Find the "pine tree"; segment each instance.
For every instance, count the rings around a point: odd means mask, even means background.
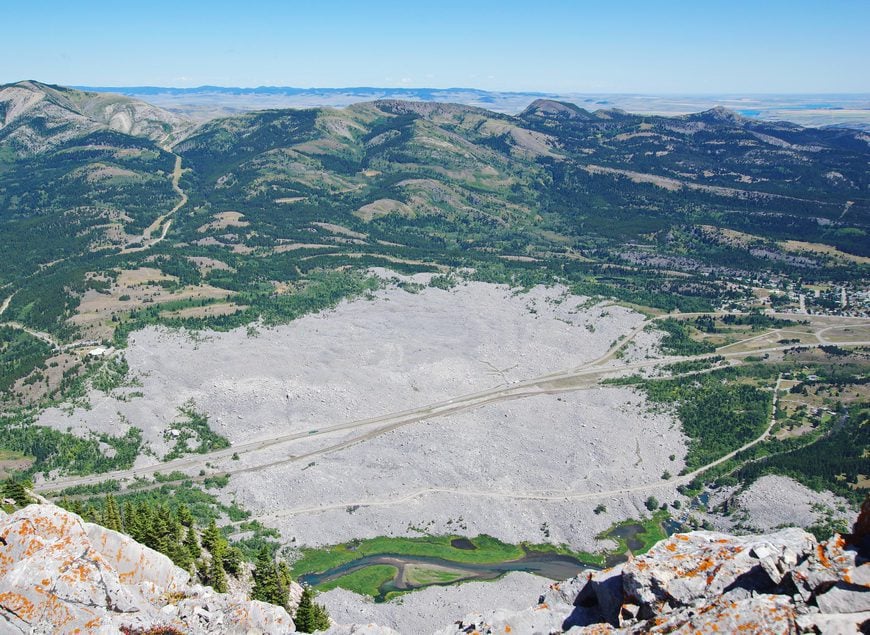
[[[207,527],[202,534],[202,546],[208,550],[213,555],[220,550],[223,536],[217,526],[215,519],[212,519]]]
[[[312,633],[320,630],[324,630],[330,627],[330,621],[328,613],[325,607],[314,602],[315,592],[310,587],[305,586],[298,606],[294,618],[295,625],[298,632],[307,633]]]
[[[237,577],[241,571],[244,554],[236,547],[229,547],[224,550],[222,557],[224,569],[229,573]]]
[[[166,517],[169,536],[172,540],[177,542],[181,539],[183,526],[178,517],[177,513],[172,512],[168,507],[163,506],[163,512]]]
[[[186,527],[192,527],[194,523],[194,519],[191,512],[189,508],[186,504],[182,503],[177,509],[176,514],[178,519],[180,523]]]
[[[254,583],[251,594],[252,599],[260,600],[281,606],[286,606],[288,599],[288,588],[281,583],[278,567],[276,566],[269,547],[264,544],[259,551],[253,573]]]
[[[329,613],[324,605],[318,603],[314,603],[314,630],[317,631],[329,629],[331,625]]]
[[[124,532],[132,536],[132,525],[136,520],[136,516],[135,509],[129,500],[125,500],[122,507],[122,523]]]
[[[147,545],[146,541],[146,537],[150,531],[151,519],[151,510],[144,501],[140,501],[135,507],[130,524],[130,528],[129,533],[134,540]]]
[[[166,524],[166,520],[164,516],[160,514],[158,509],[158,512],[152,514],[148,525],[145,530],[144,541],[145,545],[162,553],[166,552],[167,546],[167,536],[168,530]]]
[[[170,557],[174,564],[183,569],[189,570],[194,560],[184,543],[177,540],[168,542],[166,555]]]
[[[82,514],[82,518],[87,522],[95,523],[99,523],[101,520],[101,516],[96,509],[92,504],[88,504],[88,505],[84,510],[84,514]]]
[[[7,479],[3,484],[3,497],[13,499],[18,506],[27,506],[31,501],[24,484],[18,481],[11,479]]]
[[[207,576],[208,584],[213,587],[215,591],[222,593],[227,592],[227,580],[221,557],[213,555],[208,571]]]
[[[83,506],[80,500],[72,500],[67,508],[71,512],[80,516],[83,516],[84,512]]]
[[[302,595],[294,616],[294,623],[297,631],[303,633],[310,633],[314,632],[314,605],[310,588],[305,586]]]
[[[103,508],[102,523],[106,528],[119,532],[123,531],[123,526],[120,513],[115,499],[113,495],[109,493],[106,495]]]
[[[292,577],[290,568],[288,564],[283,560],[278,561],[278,576],[280,584],[289,591],[290,586],[292,581]]]
[[[197,560],[201,555],[201,547],[193,526],[188,526],[188,527],[184,541],[184,546],[187,550],[193,560]]]

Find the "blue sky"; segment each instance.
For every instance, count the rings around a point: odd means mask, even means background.
[[[0,10],[4,30],[0,44],[0,83],[30,79],[62,84],[105,86],[155,85],[168,86],[224,85],[477,87],[487,89],[571,92],[704,93],[870,92],[870,0],[800,0],[588,1],[441,0],[437,2],[324,0],[320,2],[150,0],[146,2],[70,0],[8,0]]]

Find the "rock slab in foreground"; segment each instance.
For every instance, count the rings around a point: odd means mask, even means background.
[[[296,632],[292,619],[284,608],[227,594],[216,593],[211,588],[191,583],[190,576],[164,555],[140,544],[124,535],[84,521],[78,516],[53,505],[31,505],[13,514],[0,516],[0,633],[118,633],[120,627],[143,628],[170,626],[189,634],[229,633],[259,633],[278,634]]]
[[[536,606],[524,611],[469,615],[449,628],[438,631],[438,635],[569,632],[574,634],[611,633],[633,634],[648,633],[857,633],[870,631],[870,562],[863,528],[870,517],[870,503],[866,503],[853,534],[845,538],[838,535],[819,544],[813,536],[799,529],[787,529],[767,535],[738,537],[706,531],[675,535],[655,545],[648,553],[612,569],[597,572],[552,585]]]

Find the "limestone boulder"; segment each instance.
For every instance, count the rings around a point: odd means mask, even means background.
[[[76,515],[50,504],[34,504],[0,518],[0,616],[3,620],[0,631],[14,633],[118,633],[121,627],[144,629],[167,626],[192,635],[217,633],[276,634],[295,632],[293,621],[285,609],[236,595],[215,593],[211,588],[190,583],[189,574],[174,565],[169,558],[117,532],[84,521]]]
[[[667,613],[674,609],[702,604],[733,591],[735,600],[757,593],[767,593],[773,591],[793,568],[812,553],[816,546],[815,538],[803,530],[791,528],[770,535],[739,537],[704,531],[675,535],[657,544],[647,553],[634,559],[626,564],[622,580],[627,600],[642,607],[643,615]]]

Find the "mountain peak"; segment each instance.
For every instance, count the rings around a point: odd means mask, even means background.
[[[187,122],[176,115],[150,104],[120,95],[89,92],[46,84],[33,80],[25,80],[0,86],[0,141],[9,140],[18,150],[26,153],[35,152],[61,144],[71,138],[99,130],[112,130],[157,141],[163,140],[174,130],[185,127]]]
[[[728,125],[742,124],[748,120],[736,112],[722,106],[716,106],[708,110],[692,114],[687,116],[688,119],[713,124],[730,124]]]
[[[520,118],[533,117],[539,117],[555,119],[577,119],[588,120],[594,117],[586,110],[572,103],[559,101],[548,99],[536,99],[520,114]]]

